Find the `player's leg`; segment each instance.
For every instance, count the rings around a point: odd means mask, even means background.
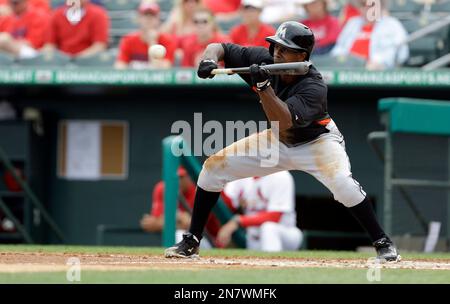
[[[285,250],[296,250],[300,247],[302,240],[303,236],[300,230],[296,227],[287,227],[278,223],[272,222],[267,222],[262,224],[260,228],[261,250],[269,252],[277,252]]]
[[[279,143],[277,139],[272,135],[270,130],[266,130],[259,133],[253,134],[230,145],[208,158],[203,165],[197,184],[197,188],[189,233],[184,236],[183,242],[171,247],[166,250],[166,257],[181,257],[190,256],[192,252],[198,254],[198,245],[202,237],[203,231],[210,213],[226,183],[243,178],[255,176],[263,176],[287,169],[286,165],[282,162],[284,158],[283,154],[287,147]]]
[[[368,233],[379,255],[387,260],[398,260],[398,255],[396,249],[381,227],[377,219],[371,203],[369,199],[359,183],[352,176],[350,163],[345,148],[344,139],[333,122],[330,127],[330,133],[327,133],[311,143],[295,148],[290,153],[294,159],[299,169],[309,173],[325,185],[332,193],[335,199],[348,208],[348,209]]]

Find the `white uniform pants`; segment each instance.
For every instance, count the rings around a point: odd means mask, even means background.
[[[203,165],[198,181],[198,186],[207,191],[220,192],[226,183],[242,178],[256,176],[263,176],[283,170],[298,170],[306,172],[313,176],[330,190],[337,201],[348,207],[352,207],[362,202],[366,195],[357,181],[353,179],[349,160],[345,148],[344,138],[333,121],[331,120],[327,127],[330,131],[310,142],[293,147],[289,147],[279,141],[277,136],[270,129],[253,134],[234,143],[208,158]],[[267,155],[274,153],[270,145],[262,144],[265,140],[277,144],[278,162],[273,166],[263,165]]]
[[[247,229],[247,249],[270,252],[290,251],[294,251],[299,249],[303,239],[303,235],[299,228],[285,226],[279,223],[271,222],[265,222],[259,227],[255,228],[251,227]]]

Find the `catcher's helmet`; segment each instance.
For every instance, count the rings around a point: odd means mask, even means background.
[[[293,21],[289,21],[281,24],[278,28],[275,35],[267,37],[266,39],[270,44],[269,52],[273,57],[274,49],[274,44],[278,44],[284,47],[294,50],[303,51],[307,53],[307,57],[306,60],[309,60],[309,57],[313,49],[315,40],[314,35],[310,28],[301,23]]]

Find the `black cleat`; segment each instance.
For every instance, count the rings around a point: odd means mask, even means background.
[[[374,242],[373,245],[375,247],[377,254],[377,259],[382,261],[391,262],[398,262],[401,260],[401,256],[398,253],[396,248],[393,243],[389,238],[385,237],[382,238]]]
[[[165,251],[165,258],[199,258],[199,248],[200,242],[196,236],[190,233],[183,234],[183,240],[171,247],[167,248]]]

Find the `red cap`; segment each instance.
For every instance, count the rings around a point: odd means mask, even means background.
[[[177,171],[177,176],[182,177],[187,175],[188,174],[186,170],[185,171],[184,167],[180,166]]]
[[[147,0],[146,2],[145,0],[141,2],[138,9],[139,13],[143,14],[150,13],[154,15],[158,15],[160,12],[160,8],[158,4],[154,2],[150,1]]]

